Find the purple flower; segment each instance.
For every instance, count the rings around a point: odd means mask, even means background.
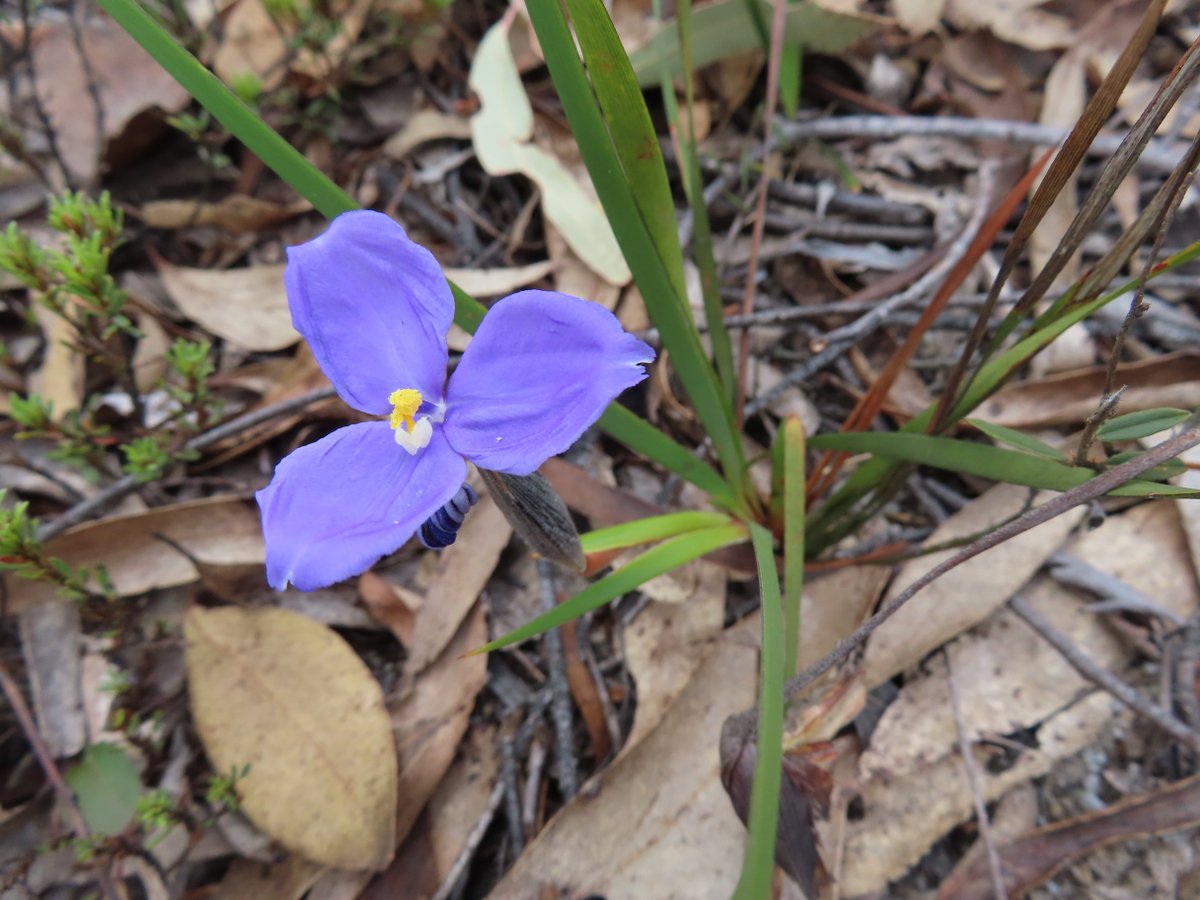
[[[316,589],[361,572],[405,543],[414,532],[459,492],[470,461],[482,468],[518,475],[529,475],[550,457],[565,451],[622,391],[646,378],[643,364],[654,360],[654,350],[624,331],[615,317],[597,304],[556,292],[525,290],[500,300],[490,309],[449,381],[446,335],[455,311],[451,292],[433,256],[408,238],[402,228],[382,213],[363,211],[341,214],[320,237],[289,250],[285,280],[294,326],[308,340],[319,364],[343,400],[360,411],[385,419],[346,426],[282,459],[270,484],[256,495],[262,512],[268,582],[275,588]]]

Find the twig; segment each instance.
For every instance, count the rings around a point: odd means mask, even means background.
[[[73,0],[68,16],[70,24],[72,39],[76,49],[85,78],[87,91],[92,101],[97,144],[97,148],[104,148],[106,141],[106,117],[104,103],[97,74],[85,50],[82,17],[84,13],[78,0]]]
[[[1132,459],[1109,469],[1077,487],[1055,496],[1045,503],[1004,524],[939,564],[911,584],[885,605],[853,633],[839,642],[822,660],[790,679],[785,687],[785,697],[793,698],[835,666],[842,662],[876,630],[923,588],[966,561],[992,548],[1058,516],[1077,506],[1088,503],[1200,443],[1200,415],[1193,415],[1184,424],[1182,432]]]
[[[999,140],[1011,143],[1050,147],[1067,137],[1067,128],[1024,122],[952,117],[895,116],[891,117],[866,115],[816,119],[800,122],[777,120],[776,126],[780,135],[790,141],[810,139],[863,138],[890,139],[905,136],[947,137],[978,140]],[[1170,172],[1180,161],[1183,151],[1179,146],[1155,140],[1148,145],[1138,160],[1138,164],[1156,173]],[[1126,137],[1120,134],[1100,134],[1087,151],[1092,156],[1111,156]]]
[[[1088,417],[1074,457],[1074,465],[1079,466],[1086,465],[1088,452],[1101,426],[1115,414],[1121,395],[1124,391],[1124,387],[1112,391],[1106,386],[1097,407]],[[1116,367],[1114,363],[1111,367],[1111,372],[1115,377]],[[1117,359],[1115,353],[1109,361]],[[1131,322],[1127,317],[1126,322]]]
[[[435,892],[432,896],[432,900],[447,900],[461,879],[489,828],[505,792],[504,784],[498,781],[494,786],[482,815],[468,834],[458,855]]]
[[[1123,581],[1090,565],[1082,560],[1066,552],[1059,551],[1051,555],[1047,563],[1050,576],[1056,581],[1091,593],[1101,598],[1101,602],[1089,605],[1088,610],[1094,612],[1105,612],[1113,610],[1130,611],[1159,618],[1180,627],[1185,623],[1178,614],[1153,602]]]
[[[1200,732],[1195,731],[1147,697],[1086,656],[1023,598],[1017,594],[1010,601],[1011,609],[1044,639],[1055,647],[1067,662],[1082,676],[1105,690],[1136,714],[1150,720],[1180,743],[1190,748],[1193,752],[1200,753]]]
[[[548,683],[552,698],[550,708],[555,737],[558,783],[564,800],[570,800],[578,791],[578,770],[573,729],[572,703],[566,671],[566,659],[561,628],[552,628],[542,637],[548,672]],[[540,588],[541,612],[550,612],[557,604],[553,565],[546,560],[539,558],[537,564]]]
[[[90,837],[90,832],[72,790],[66,783],[36,725],[19,686],[0,657],[0,686],[32,749],[33,753],[71,822],[78,838],[85,840]],[[118,894],[107,871],[99,868],[97,876],[105,896],[116,900]]]
[[[22,35],[21,56],[26,61],[30,92],[30,101],[36,116],[45,133],[47,148],[62,174],[66,187],[72,190],[76,188],[75,180],[62,155],[53,123],[42,101],[38,88],[38,76],[33,54],[32,45],[33,24],[31,12],[32,0],[19,0],[19,5]]]
[[[972,750],[972,738],[963,719],[961,695],[950,654],[943,650],[946,665],[947,681],[951,697],[952,714],[956,725],[960,753],[973,799],[979,831],[988,860],[995,900],[1008,900],[1000,858],[993,837],[983,792],[978,764]]]
[[[513,735],[512,718],[501,727],[499,779],[504,795],[506,818],[509,839],[512,845],[511,849],[514,859],[523,852],[525,844],[524,835],[521,825],[521,807],[516,758],[515,741]],[[514,717],[519,713],[513,712]]]
[[[269,420],[296,412],[310,405],[333,397],[336,393],[332,387],[326,387],[246,414],[209,430],[187,442],[183,447],[183,451],[200,451]],[[38,539],[45,542],[72,527],[85,521],[126,495],[134,491],[144,483],[135,476],[126,475],[112,483],[92,497],[73,506],[55,519],[39,528]]]
[[[826,337],[828,345],[782,379],[774,386],[746,406],[746,415],[751,416],[765,408],[788,388],[796,386],[842,354],[851,346],[876,329],[897,310],[935,290],[937,285],[966,254],[985,220],[990,208],[989,202],[998,172],[998,164],[990,159],[980,166],[979,185],[971,217],[938,263],[904,291],[876,305],[872,310],[853,322],[829,333]]]

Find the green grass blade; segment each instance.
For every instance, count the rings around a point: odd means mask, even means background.
[[[801,616],[801,601],[804,581],[806,498],[805,431],[799,418],[793,416],[785,420],[777,438],[783,442],[782,464],[784,579],[784,657],[785,673],[789,676],[795,672],[802,625]]]
[[[674,203],[659,142],[639,85],[609,14],[600,0],[566,0],[590,81],[630,190],[659,258],[671,279],[678,297],[686,302],[682,251],[679,243]]]
[[[647,422],[619,404],[612,403],[597,423],[605,432],[631,449],[638,452],[705,491],[713,502],[743,516],[749,515],[745,503],[736,497],[718,473],[682,446]]]
[[[742,900],[771,897],[781,788],[784,699],[784,645],[780,590],[770,533],[759,525],[750,525],[750,532],[757,561],[760,586],[762,625],[761,672],[758,726],[756,740],[757,756],[749,811],[747,847],[739,882],[734,896]]]
[[[736,397],[737,377],[731,340],[724,319],[724,305],[721,297],[710,222],[706,205],[695,130],[694,74],[691,63],[692,0],[679,0],[677,7],[677,23],[684,70],[685,100],[685,119],[680,123],[676,109],[675,126],[680,148],[680,170],[693,219],[692,238],[692,254],[700,275],[701,288],[713,359],[726,403],[732,408]],[[663,92],[669,117],[675,109],[674,89],[664,76]]]
[[[556,0],[530,0],[527,7],[573,132],[619,244],[692,403],[737,494],[752,497],[742,445],[733,426],[732,411],[724,401],[713,369],[708,361],[685,299],[679,295],[666,265],[659,256],[640,213],[575,46],[564,13]]]
[[[623,567],[594,582],[577,594],[547,613],[472,652],[477,653],[488,652],[518,643],[578,618],[655,577],[720,548],[745,541],[747,528],[741,524],[730,524],[679,535],[648,550]]]
[[[780,102],[783,113],[789,120],[797,115],[801,90],[802,48],[799,44],[788,44],[782,48],[782,52],[780,64]]]
[[[1065,460],[1065,455],[1059,450],[1043,441],[1025,433],[1014,429],[977,419],[966,419],[967,423],[998,442],[1041,457],[1061,462]]]
[[[580,536],[584,552],[588,554],[602,552],[655,542],[689,532],[726,525],[733,524],[726,514],[704,511],[685,511],[641,519],[591,531]]]
[[[100,0],[100,4],[134,40],[138,43],[235,137],[249,148],[270,168],[328,218],[358,207],[352,199],[277,133],[132,0]]]
[[[1072,466],[1022,452],[984,444],[928,435],[893,432],[889,433],[847,433],[818,435],[809,442],[814,448],[840,450],[856,453],[863,452],[1004,482],[1057,491],[1066,491],[1085,483],[1097,474],[1093,469]],[[1193,496],[1197,491],[1140,480],[1131,482],[1111,492],[1115,496]]]
[[[1180,424],[1190,416],[1189,411],[1175,408],[1157,408],[1137,411],[1116,417],[1104,423],[1097,431],[1097,436],[1100,440],[1112,442],[1140,439],[1174,427]]]

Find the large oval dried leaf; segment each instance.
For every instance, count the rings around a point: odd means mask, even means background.
[[[236,784],[243,810],[255,824],[283,846],[316,862],[345,869],[372,869],[384,866],[393,853],[397,789],[396,747],[379,685],[354,652],[331,630],[297,613],[277,608],[242,609],[229,607],[216,609],[192,608],[185,618],[186,659],[192,712],[202,741],[217,773],[250,769]]]

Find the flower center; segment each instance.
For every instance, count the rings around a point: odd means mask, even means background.
[[[423,397],[419,391],[411,388],[397,389],[389,395],[388,401],[393,407],[389,420],[396,442],[412,456],[430,443],[433,431],[429,416],[423,416],[418,420],[416,415],[423,402]]]

